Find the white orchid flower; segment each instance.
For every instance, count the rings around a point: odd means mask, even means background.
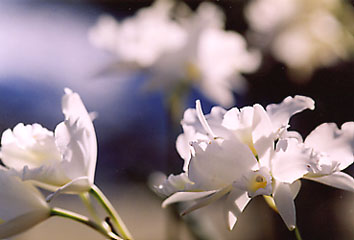
[[[294,199],[299,191],[300,185],[299,179],[308,172],[306,165],[294,173],[291,166],[299,162],[288,161],[289,155],[294,154],[294,139],[284,140],[280,139],[275,150],[274,141],[284,134],[288,126],[289,118],[294,114],[308,108],[313,110],[314,104],[312,99],[301,96],[297,96],[293,98],[288,97],[280,104],[272,104],[267,107],[267,111],[261,106],[256,104],[252,107],[245,107],[240,110],[234,108],[228,111],[220,108],[213,108],[212,112],[206,116],[202,113],[200,102],[197,101],[196,110],[188,109],[182,122],[183,129],[188,131],[179,136],[177,142],[177,148],[180,154],[185,159],[184,172],[178,176],[171,176],[162,184],[157,189],[165,193],[177,192],[164,201],[163,206],[174,202],[196,200],[195,204],[183,212],[184,214],[206,205],[227,194],[225,202],[225,215],[229,228],[233,228],[238,217],[252,197],[260,195],[273,196],[277,208],[284,221],[290,229],[294,229],[296,225]],[[192,145],[186,145],[186,141]],[[271,164],[274,158],[275,164]]]
[[[345,60],[349,58],[354,46],[350,30],[352,22],[353,10],[345,1],[328,1],[314,0],[310,2],[301,0],[290,0],[286,1],[278,0],[251,0],[247,5],[245,9],[245,16],[249,23],[251,30],[251,34],[258,45],[269,49],[277,59],[285,63],[292,72],[298,77],[309,77],[316,68],[330,66],[341,60]]]
[[[24,180],[33,180],[37,185],[52,191],[59,190],[69,192],[80,192],[89,190],[94,181],[95,168],[97,157],[97,145],[95,131],[92,122],[91,117],[88,113],[79,95],[73,92],[69,89],[65,89],[65,94],[62,99],[62,110],[65,116],[65,120],[57,125],[54,133],[44,128],[40,124],[26,125],[19,123],[13,130],[9,129],[4,132],[1,139],[1,158],[6,167],[12,172],[18,175]]]
[[[245,88],[246,82],[240,73],[249,73],[254,71],[258,68],[261,58],[259,52],[255,50],[248,50],[246,40],[238,33],[224,30],[225,16],[221,9],[212,3],[201,3],[194,13],[187,6],[180,3],[176,4],[172,1],[157,0],[153,5],[139,10],[137,14],[122,21],[118,22],[109,16],[102,16],[94,27],[89,31],[89,38],[95,46],[108,50],[117,55],[118,59],[117,67],[121,70],[132,69],[142,69],[147,70],[149,80],[145,86],[149,89],[162,89],[169,93],[181,85],[195,85],[207,97],[223,106],[228,107],[234,103],[232,91],[242,92]]]
[[[28,182],[23,182],[16,176],[11,175],[8,171],[1,169],[0,172],[0,186],[1,184],[0,193],[0,239],[7,238],[25,231],[50,217],[50,208],[41,193],[32,185]]]
[[[349,191],[354,191],[354,181],[353,177],[341,171],[343,170],[353,163],[354,159],[353,152],[354,154],[354,122],[345,122],[339,130],[335,123],[325,123],[320,125],[309,134],[305,140],[304,145],[311,149],[311,156],[310,161],[307,162],[307,166],[310,172],[304,176],[304,178],[325,184],[334,187]]]
[[[186,41],[182,48],[176,50],[162,55],[151,68],[152,77],[151,78],[150,86],[155,87],[174,88],[180,81],[186,81],[191,85],[196,86],[207,97],[219,104],[225,107],[230,107],[234,102],[232,91],[241,92],[245,90],[246,84],[241,74],[255,71],[258,67],[260,63],[260,54],[256,51],[248,50],[246,41],[241,35],[235,32],[224,30],[225,17],[220,8],[213,4],[205,2],[200,4],[195,13],[183,18],[177,16],[177,20],[181,23],[186,32]]]
[[[208,133],[203,126],[197,115],[196,109],[187,109],[184,114],[184,118],[181,122],[184,133],[179,135],[176,142],[176,147],[178,152],[185,162],[184,169],[186,172],[186,167],[191,157],[191,152],[193,149],[190,145],[191,142],[199,140],[206,140],[216,136],[226,138],[228,134],[234,134],[241,141],[249,146],[253,153],[259,157],[267,153],[269,158],[270,150],[273,146],[273,142],[280,137],[281,134],[290,133],[285,131],[288,127],[289,120],[291,116],[306,109],[314,110],[314,101],[310,98],[302,96],[295,96],[294,98],[290,97],[285,98],[281,104],[271,104],[266,107],[266,111],[261,105],[256,104],[252,107],[237,108],[233,108],[228,111],[220,107],[213,107],[210,113],[205,116],[207,124],[213,129],[213,133]],[[209,135],[214,133],[214,136]]]
[[[155,63],[161,54],[178,49],[184,44],[186,36],[185,30],[171,19],[171,11],[174,5],[173,1],[157,0],[152,6],[140,9],[135,16],[127,18],[121,22],[117,22],[113,17],[106,15],[101,16],[98,20],[97,24],[89,31],[89,40],[96,46],[107,50],[118,55],[120,62],[134,63],[141,67],[148,67]]]

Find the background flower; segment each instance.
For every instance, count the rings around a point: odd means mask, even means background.
[[[354,48],[352,33],[352,24],[354,13],[354,9],[349,2],[337,0],[333,1],[313,1],[293,0],[285,2],[280,0],[255,0],[250,2],[245,11],[246,17],[250,24],[252,30],[259,35],[259,43],[268,48],[277,59],[285,63],[288,67],[296,81],[307,80],[312,73],[317,69],[326,66],[330,66],[335,64],[339,61],[351,58]],[[281,12],[277,11],[282,8]]]

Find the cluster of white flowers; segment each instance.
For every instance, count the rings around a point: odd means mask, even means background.
[[[352,25],[354,13],[354,8],[344,1],[338,0],[314,0],[310,1],[302,0],[292,0],[288,1],[276,0],[252,0],[246,8],[245,13],[251,28],[260,38],[258,42],[263,45],[268,45],[275,57],[286,64],[295,75],[306,78],[316,69],[320,67],[330,66],[339,60],[349,58],[354,50],[354,44],[352,30]]]
[[[163,88],[168,91],[172,91],[180,84],[196,84],[207,97],[221,105],[227,107],[232,106],[234,101],[232,91],[243,91],[246,82],[241,74],[255,71],[258,67],[260,62],[260,55],[258,51],[247,49],[247,43],[241,35],[235,32],[224,30],[225,20],[223,12],[216,5],[207,2],[201,3],[194,15],[189,8],[181,3],[177,4],[172,1],[157,0],[152,6],[141,9],[134,16],[118,22],[112,17],[107,15],[100,17],[96,25],[89,31],[89,38],[95,46],[105,49],[118,55],[119,61],[118,65],[127,68],[136,67],[148,70],[150,74],[149,88]]]
[[[49,201],[58,193],[83,194],[92,191],[98,192],[94,184],[94,179],[97,156],[97,143],[95,131],[92,121],[95,114],[89,114],[86,109],[79,95],[69,89],[65,89],[65,94],[62,99],[62,111],[66,119],[57,125],[54,132],[48,130],[39,124],[25,125],[21,123],[17,124],[13,130],[9,129],[3,132],[1,139],[1,148],[0,155],[3,165],[0,170],[0,239],[6,238],[24,231],[54,215],[64,216],[68,214],[50,206]],[[121,239],[104,229],[99,223],[95,223],[81,216],[81,221],[94,228],[112,239]],[[53,192],[45,199],[36,187],[40,187]],[[124,236],[124,232],[119,233]]]
[[[183,132],[177,139],[176,146],[179,154],[184,160],[183,174],[177,175],[171,175],[160,184],[156,186],[157,191],[169,197],[163,202],[163,206],[177,202],[195,200],[193,204],[183,211],[182,215],[207,205],[226,195],[224,204],[226,209],[225,216],[229,229],[233,228],[238,217],[251,199],[259,195],[263,195],[269,204],[278,211],[287,226],[291,230],[296,228],[296,218],[294,200],[298,193],[301,185],[299,179],[303,178],[308,179],[349,191],[354,191],[354,178],[341,171],[353,163],[354,133],[354,122],[345,122],[339,130],[335,123],[324,123],[311,132],[304,141],[298,132],[288,130],[290,116],[307,109],[314,110],[314,102],[311,98],[302,96],[286,97],[281,104],[270,104],[264,109],[261,105],[257,104],[239,109],[235,107],[227,111],[220,107],[214,107],[208,115],[203,114],[199,99],[196,103],[196,108],[186,110],[182,122]]]

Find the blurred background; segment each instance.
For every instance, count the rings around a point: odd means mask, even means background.
[[[88,110],[98,112],[98,118],[94,121],[99,149],[96,173],[96,184],[109,196],[136,239],[295,239],[294,234],[289,232],[279,216],[268,207],[260,196],[248,205],[233,231],[228,232],[222,219],[222,207],[218,202],[196,211],[190,218],[179,218],[173,210],[160,208],[162,200],[148,186],[149,176],[158,170],[166,174],[182,172],[183,161],[175,149],[176,137],[183,131],[179,125],[184,110],[195,105],[195,99],[201,99],[204,112],[208,114],[212,106],[219,105],[229,108],[233,106],[242,107],[248,105],[278,103],[288,96],[303,95],[314,98],[317,109],[294,116],[290,121],[291,128],[300,132],[304,138],[318,125],[325,122],[335,122],[338,126],[354,118],[354,1],[338,0],[309,1],[303,0],[223,0],[209,1],[209,9],[196,0],[172,2],[171,7],[155,7],[155,14],[141,13],[141,9],[150,9],[154,1],[140,0],[70,1],[0,0],[0,131],[12,128],[21,121],[26,124],[39,123],[51,130],[62,120],[61,101],[64,87],[68,87],[80,94]],[[298,225],[304,239],[354,239],[354,194],[311,182],[302,179],[302,188],[296,200]],[[104,239],[87,227],[67,220],[53,218],[13,239]],[[74,196],[60,196],[53,203],[85,214],[84,208]],[[214,233],[204,238],[195,236],[187,222],[200,217],[203,227]],[[143,25],[160,11],[167,13],[151,24],[166,24],[147,33],[142,31],[151,25]],[[220,42],[206,38],[207,25],[220,32]],[[240,43],[236,46],[223,43],[225,32]],[[216,97],[213,84],[225,86]],[[223,69],[229,62],[234,62],[232,71]],[[210,62],[199,60],[200,56],[212,56]],[[354,176],[354,166],[344,170]],[[129,48],[137,52],[130,56]],[[147,34],[146,39],[138,34]],[[209,71],[214,67],[220,71]],[[214,49],[210,54],[205,50]]]

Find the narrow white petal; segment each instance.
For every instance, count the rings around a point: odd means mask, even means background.
[[[311,180],[324,184],[337,188],[349,191],[354,192],[354,178],[349,175],[345,173],[341,172],[335,172],[335,173],[328,175],[320,177],[309,177],[305,176],[305,178]]]
[[[54,192],[47,196],[46,201],[49,202],[55,197],[60,194],[65,193],[69,193],[73,192],[75,193],[86,192],[90,190],[90,187],[91,185],[89,180],[88,177],[84,176],[83,177],[79,177],[62,186],[59,188]]]
[[[295,206],[292,192],[289,184],[277,182],[275,188],[273,195],[274,200],[279,213],[285,223],[289,229],[289,230],[293,230],[296,226],[296,219]]]
[[[290,185],[290,191],[292,195],[293,199],[295,199],[299,192],[301,187],[301,182],[302,181],[298,180],[296,181],[291,184]]]
[[[207,122],[202,110],[200,100],[197,100],[196,103],[196,109],[198,118],[204,129],[211,138],[215,138],[216,136],[211,129],[208,123]]]
[[[167,205],[178,202],[194,200],[202,198],[210,195],[216,192],[218,190],[213,190],[211,191],[193,192],[179,192],[175,193],[163,201],[162,206],[164,209]]]
[[[62,110],[65,116],[65,119],[69,121],[72,127],[76,122],[77,127],[83,131],[83,135],[81,139],[74,139],[78,141],[78,144],[81,144],[85,156],[84,160],[85,162],[85,166],[86,174],[89,178],[93,184],[94,177],[97,158],[97,143],[96,136],[93,124],[90,115],[87,111],[78,93],[76,93],[66,87],[65,94],[62,99]],[[72,129],[68,129],[70,135],[74,133],[70,131]],[[72,138],[75,137],[71,135]]]
[[[354,158],[353,154],[354,150],[354,122],[347,122],[342,125],[340,130],[335,123],[325,123],[320,125],[309,134],[305,140],[306,146],[312,147],[316,151],[322,152],[329,155],[327,156],[333,161],[340,163],[339,169],[341,170],[344,169],[354,162]]]
[[[230,192],[231,188],[231,186],[228,186],[204,198],[200,199],[197,200],[196,203],[184,210],[183,211],[181,214],[182,216],[187,214],[193,211],[210,204],[219,199],[229,192]]]

